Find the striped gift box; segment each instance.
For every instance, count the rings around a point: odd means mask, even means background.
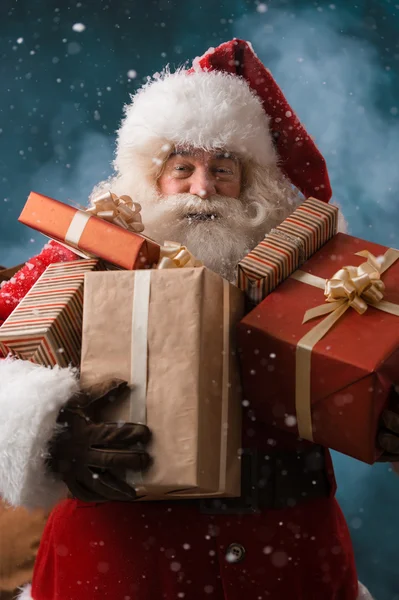
[[[310,198],[298,207],[293,214],[286,218],[276,229],[299,240],[303,249],[303,262],[311,257],[324,244],[335,235],[337,230],[338,212],[338,207],[323,202],[316,199]]]
[[[78,260],[67,263],[56,263],[49,266],[17,307],[0,328],[0,348],[5,356],[11,354],[19,358],[43,365],[67,367],[68,365],[79,366],[80,360],[83,305],[83,286],[85,273],[105,268],[97,258],[88,260]]]
[[[310,198],[304,202],[285,220],[276,228],[272,230],[265,237],[252,251],[239,262],[237,269],[237,286],[246,293],[247,298],[251,304],[258,304],[282,282],[288,277],[304,262],[309,258],[337,232],[338,208],[313,198]]]

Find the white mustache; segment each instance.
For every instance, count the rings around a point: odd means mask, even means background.
[[[193,215],[205,215],[210,214],[220,218],[226,217],[232,212],[233,206],[236,210],[238,206],[244,212],[244,208],[240,200],[234,198],[218,196],[214,196],[208,199],[201,199],[196,196],[189,194],[179,194],[172,196],[168,196],[160,199],[160,203],[167,205],[169,210],[173,209],[178,217],[183,218]]]

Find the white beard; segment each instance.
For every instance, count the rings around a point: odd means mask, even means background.
[[[200,260],[209,268],[229,280],[233,282],[236,263],[242,258],[264,237],[265,231],[264,225],[255,227],[242,202],[236,199],[218,196],[205,200],[189,194],[180,194],[176,195],[160,197],[157,203],[146,204],[143,208],[143,222],[145,226],[145,234],[162,244],[166,240],[174,241],[186,246],[193,255]],[[213,219],[201,220],[201,215],[210,214],[214,215]],[[197,215],[190,219],[192,214]]]
[[[269,229],[261,206],[248,205],[241,199],[218,196],[205,200],[190,194],[178,194],[170,196],[159,196],[158,201],[143,205],[142,216],[146,234],[162,244],[166,240],[174,241],[186,246],[195,257],[199,259],[210,269],[232,282],[236,280],[236,264],[262,240]],[[214,218],[201,219],[201,216],[212,214]]]
[[[290,214],[301,200],[298,193],[284,177],[277,166],[252,169],[252,180],[239,199],[217,196],[205,200],[189,194],[179,194],[171,196],[162,196],[156,191],[154,183],[140,176],[140,170],[133,165],[130,170],[101,183],[91,193],[91,200],[98,194],[110,189],[118,195],[127,194],[142,205],[142,219],[145,227],[144,234],[161,244],[168,240],[177,242],[187,247],[194,256],[203,262],[206,266],[231,282],[235,282],[236,265],[245,255],[257,245],[272,228],[276,226]],[[189,219],[188,215],[193,213],[197,215],[207,213],[215,214],[217,218],[210,220]]]

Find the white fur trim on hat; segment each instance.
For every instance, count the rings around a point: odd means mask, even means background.
[[[61,408],[79,388],[74,369],[48,368],[26,361],[9,359],[0,360],[0,496],[14,506],[24,506],[29,509],[40,507],[45,509],[50,508],[67,493],[65,485],[50,474],[45,463],[48,452],[48,443],[54,435],[57,417]]]
[[[125,106],[125,116],[118,134],[115,168],[120,173],[126,172],[135,160],[144,158],[157,161],[159,157],[159,151],[162,146],[168,151],[168,144],[183,145],[210,150],[215,149],[226,150],[251,159],[261,165],[277,164],[277,156],[269,129],[269,119],[264,110],[260,100],[244,80],[238,76],[219,71],[186,73],[188,71],[181,70],[172,74],[166,71],[156,79],[148,83],[132,97],[132,104]]]

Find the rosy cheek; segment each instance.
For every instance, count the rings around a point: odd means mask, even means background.
[[[158,181],[158,189],[162,192],[160,193],[169,194],[178,193],[181,187],[181,181],[173,177],[172,175],[164,174]]]

